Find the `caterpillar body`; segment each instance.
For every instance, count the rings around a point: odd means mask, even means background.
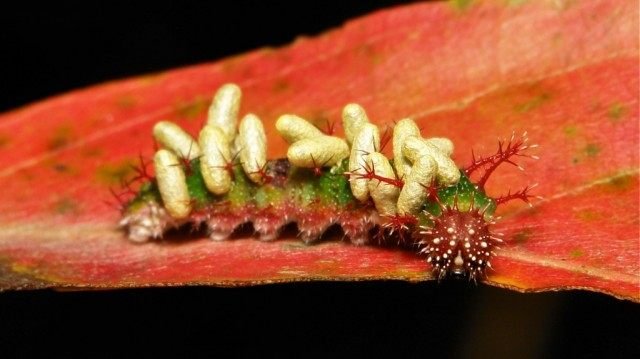
[[[266,159],[267,141],[262,123],[256,115],[248,114],[237,124],[241,93],[240,88],[232,83],[219,88],[210,107],[207,121],[196,140],[174,123],[163,121],[154,126],[154,137],[161,147],[154,156],[154,176],[148,175],[144,161],[135,180],[142,182],[132,198],[123,201],[120,195],[122,218],[120,224],[132,242],[144,242],[161,237],[169,229],[187,225],[198,228],[205,225],[212,240],[226,240],[241,225],[251,222],[260,240],[275,240],[286,225],[296,222],[300,238],[308,244],[318,240],[330,226],[339,225],[344,233],[344,238],[357,245],[384,242],[416,247],[431,265],[437,279],[449,275],[466,276],[474,280],[484,277],[501,238],[490,231],[496,206],[514,199],[529,201],[531,187],[494,199],[485,193],[484,185],[493,171],[502,163],[515,164],[512,159],[517,156],[536,158],[523,152],[536,145],[528,145],[526,135],[499,144],[498,152],[490,157],[474,158],[470,166],[460,170],[450,157],[455,147],[447,138],[423,138],[417,125],[409,118],[400,120],[393,129],[393,161],[381,154],[381,138],[378,127],[369,121],[364,109],[355,103],[345,106],[342,116],[345,138],[325,134],[309,122],[295,115],[282,115],[276,123],[277,130],[290,145],[286,158],[271,160]],[[480,168],[484,173],[475,184],[469,177]]]

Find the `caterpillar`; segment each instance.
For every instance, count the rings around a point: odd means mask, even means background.
[[[296,223],[300,238],[306,243],[314,243],[332,225],[341,226],[345,239],[357,245],[381,242],[413,247],[432,266],[435,277],[464,276],[474,280],[484,277],[501,239],[500,234],[492,233],[491,226],[495,223],[494,212],[499,205],[518,198],[530,204],[532,186],[497,198],[490,197],[484,190],[486,182],[497,167],[505,163],[516,165],[514,157],[538,158],[525,152],[537,145],[529,145],[526,133],[517,139],[514,133],[509,141],[500,141],[496,155],[474,158],[469,166],[460,169],[451,158],[455,145],[446,137],[423,138],[417,124],[408,117],[397,122],[392,131],[393,160],[381,153],[385,140],[359,104],[347,104],[342,111],[344,138],[325,133],[308,121],[294,114],[285,114],[276,119],[276,129],[289,145],[285,159],[267,159],[267,140],[262,122],[255,114],[248,113],[237,123],[242,92],[236,84],[224,84],[215,94],[204,126],[196,139],[172,122],[160,121],[153,128],[154,139],[160,146],[153,158],[154,176],[150,175],[143,159],[134,180],[142,183],[126,201],[118,193],[122,218],[119,224],[131,242],[145,242],[162,237],[168,230],[187,225],[197,229],[205,225],[211,240],[226,240],[241,225],[251,223],[260,240],[275,240],[287,224]],[[469,177],[481,168],[484,172],[475,183]]]

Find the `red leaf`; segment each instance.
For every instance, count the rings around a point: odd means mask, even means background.
[[[556,2],[506,5],[501,2],[485,2],[460,10],[445,4],[420,4],[381,12],[350,22],[342,29],[277,50],[261,50],[223,61],[103,85],[62,95],[0,116],[0,188],[4,188],[0,209],[0,288],[67,287],[113,287],[203,284],[227,285],[319,279],[330,280],[393,279],[416,281],[430,278],[428,266],[415,254],[398,250],[351,246],[334,240],[309,247],[291,239],[268,243],[247,239],[215,243],[205,240],[132,245],[116,227],[118,213],[104,203],[120,175],[127,174],[139,153],[152,155],[151,126],[160,119],[173,119],[194,133],[201,126],[211,94],[224,82],[237,82],[244,90],[243,112],[253,111],[266,121],[271,157],[284,156],[285,144],[275,133],[273,121],[283,112],[336,122],[346,101],[362,103],[374,121],[385,124],[410,115],[421,124],[425,136],[449,136],[457,146],[455,155],[461,167],[470,161],[472,146],[476,153],[492,153],[500,136],[526,131],[539,145],[540,162],[528,162],[525,174],[507,167],[496,172],[487,189],[495,195],[538,181],[537,193],[545,197],[530,209],[516,203],[504,208],[496,231],[505,233],[506,242],[486,283],[526,291],[584,288],[640,302],[638,171],[638,2],[585,1],[555,6]]]

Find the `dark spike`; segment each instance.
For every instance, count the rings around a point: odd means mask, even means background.
[[[488,157],[480,157],[476,158],[475,154],[472,149],[472,163],[464,169],[465,174],[469,176],[480,168],[488,166],[477,184],[479,188],[483,189],[490,176],[500,164],[505,163],[511,164],[519,168],[522,168],[511,159],[516,156],[523,157],[528,157],[533,159],[537,159],[537,157],[523,153],[526,149],[536,147],[536,145],[526,145],[527,140],[526,131],[522,137],[515,141],[515,134],[512,135],[505,148],[505,141],[499,141],[497,153]]]
[[[266,163],[262,166],[261,166],[259,170],[249,173],[250,174],[259,174],[263,183],[266,184],[271,183],[272,179],[273,181],[273,176],[269,175],[267,170],[268,162],[264,162]],[[260,165],[259,164],[256,160],[256,165]]]
[[[401,189],[404,185],[404,181],[402,179],[390,178],[382,176],[377,174],[375,170],[375,164],[371,163],[372,164],[366,163],[362,169],[365,173],[354,173],[353,175],[358,179],[378,180],[379,182],[378,184],[383,182]]]
[[[326,130],[324,131],[326,135],[333,136],[335,133],[336,121],[329,121],[327,118],[326,121]]]
[[[523,189],[513,193],[512,194],[510,189],[507,194],[499,197],[495,200],[496,204],[498,205],[514,200],[519,199],[532,206],[529,199],[532,198],[541,198],[530,194],[529,191],[537,186],[537,184],[533,184],[535,185],[527,186]]]

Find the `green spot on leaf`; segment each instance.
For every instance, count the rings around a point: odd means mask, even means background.
[[[551,99],[551,95],[547,93],[543,93],[525,102],[515,106],[515,111],[521,113],[525,113],[529,112],[538,108],[547,102]]]
[[[181,118],[193,119],[202,114],[203,114],[208,107],[208,101],[204,98],[200,96],[191,101],[179,102],[175,109],[176,115]]]
[[[625,191],[630,189],[634,184],[636,177],[632,175],[623,175],[621,176],[617,176],[609,180],[606,184],[610,189],[618,191]]]
[[[278,79],[274,84],[272,88],[273,90],[273,92],[278,93],[286,91],[290,88],[290,84],[286,81],[282,79]]]
[[[74,136],[72,127],[68,125],[63,125],[55,129],[52,136],[48,142],[47,147],[50,150],[57,150],[66,146],[70,143]]]
[[[517,244],[524,244],[530,239],[533,232],[531,228],[526,228],[522,230],[513,235],[512,240]]]
[[[78,206],[76,202],[72,199],[68,197],[64,197],[54,202],[53,207],[53,212],[57,214],[62,214],[60,215],[78,213]]]
[[[591,143],[589,144],[587,144],[584,149],[585,154],[589,157],[596,157],[601,151],[600,147],[598,145]]]
[[[602,217],[601,213],[591,210],[581,210],[583,211],[579,211],[576,215],[578,219],[585,221],[591,221],[596,220],[602,218]]]
[[[465,10],[469,8],[472,5],[473,1],[474,0],[450,0],[449,3],[457,10]]]
[[[507,5],[510,6],[519,6],[524,4],[529,0],[506,0]]]
[[[582,250],[578,249],[574,249],[569,252],[571,253],[569,253],[572,258],[578,258],[583,256],[584,254],[584,252]]]
[[[130,176],[133,172],[135,161],[131,159],[127,160],[124,160],[117,163],[107,164],[97,168],[96,173],[96,179],[100,182],[106,185],[111,186],[118,185],[125,179]]]
[[[370,60],[372,64],[376,65],[382,62],[382,58],[380,54],[376,51],[374,47],[369,44],[364,44],[355,48],[356,52]]]
[[[577,126],[575,125],[568,125],[563,128],[563,130],[564,134],[568,137],[572,138],[576,136],[577,135],[579,131]]]
[[[615,122],[619,121],[627,112],[627,108],[622,104],[618,102],[617,102],[613,104],[612,104],[609,109],[607,114],[610,119]]]
[[[126,96],[119,97],[116,102],[117,107],[121,108],[122,109],[129,109],[135,106],[137,102],[135,98],[134,97],[129,95],[124,95]]]
[[[92,147],[90,148],[86,148],[82,150],[82,155],[86,157],[99,157],[103,155],[104,155],[104,150],[101,148],[96,147]]]
[[[72,167],[64,163],[58,162],[54,162],[56,163],[51,164],[51,168],[55,171],[59,173],[70,174],[75,174],[77,171]]]

